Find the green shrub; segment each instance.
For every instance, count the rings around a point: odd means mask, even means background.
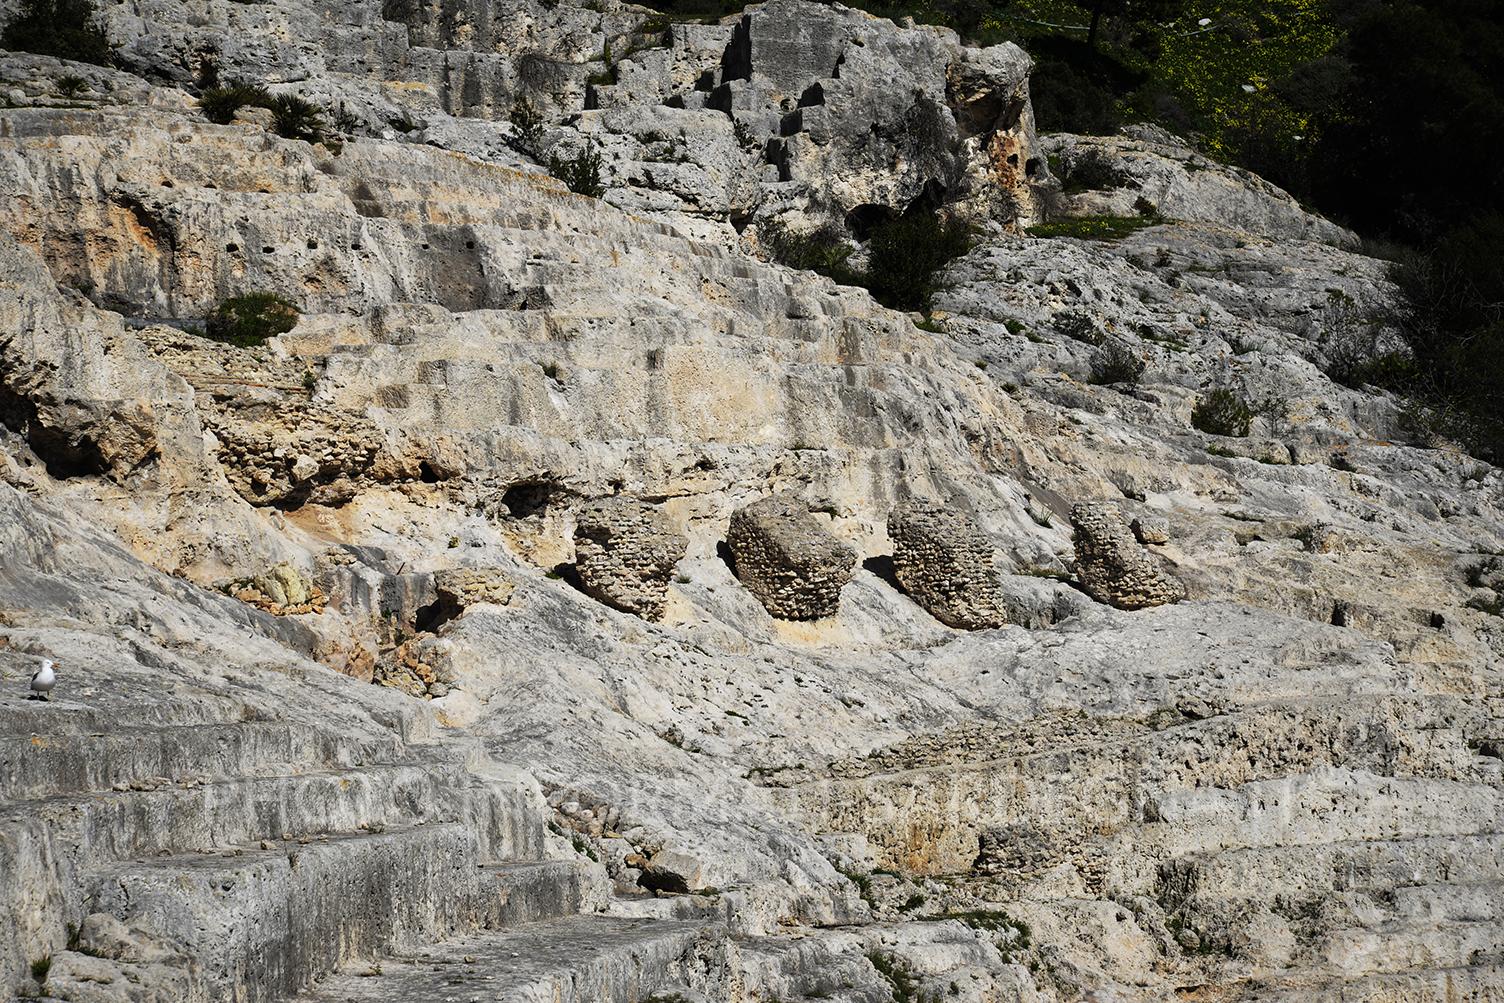
[[[895,956],[872,950],[868,955],[868,959],[878,973],[889,983],[894,1003],[920,1003],[920,995],[918,981],[905,963]]]
[[[602,157],[595,145],[586,145],[571,157],[549,156],[549,173],[562,182],[573,192],[593,198],[600,198],[606,191],[601,172]]]
[[[544,118],[535,106],[524,97],[515,103],[510,113],[510,121],[517,132],[513,145],[521,152],[536,159],[540,154],[544,133]]]
[[[113,61],[113,51],[101,26],[92,0],[23,0],[18,14],[0,33],[0,49],[29,52],[108,67]]]
[[[1333,362],[1326,372],[1334,381],[1351,388],[1372,386],[1404,394],[1414,394],[1421,386],[1424,380],[1415,360],[1408,352],[1397,350],[1387,352],[1368,354],[1344,354]]]
[[[1235,392],[1226,388],[1218,388],[1209,392],[1198,401],[1192,411],[1191,422],[1195,428],[1209,434],[1231,437],[1248,437],[1251,427],[1252,413],[1247,403]]]
[[[232,122],[241,107],[270,107],[273,98],[265,88],[251,84],[238,82],[222,87],[213,87],[203,90],[199,99],[200,109],[207,119],[216,124],[225,125]]]
[[[937,276],[944,266],[970,249],[971,235],[969,227],[958,219],[943,220],[935,212],[913,212],[875,227],[868,242],[869,263],[865,283],[877,299],[891,308],[927,312],[932,295],[937,289]]]
[[[87,82],[84,78],[70,74],[58,78],[54,84],[56,92],[62,97],[71,99],[83,93],[89,87]]]
[[[254,292],[226,300],[219,304],[206,319],[205,336],[213,340],[241,347],[257,347],[268,339],[291,330],[297,323],[299,312],[295,305],[276,294],[265,292]]]
[[[317,105],[294,95],[273,95],[261,86],[237,81],[227,86],[208,88],[201,93],[199,100],[200,109],[211,122],[222,125],[231,123],[242,107],[258,107],[270,110],[273,118],[273,130],[284,138],[317,143],[325,140],[325,125],[321,110]]]
[[[791,231],[778,219],[759,226],[759,239],[773,259],[789,267],[813,271],[847,285],[862,285],[862,276],[847,263],[854,250],[835,226],[825,226],[812,231],[802,232]]]
[[[815,271],[843,284],[864,286],[880,301],[891,308],[928,313],[940,269],[970,248],[971,236],[968,226],[957,220],[944,221],[934,212],[915,212],[874,226],[867,243],[868,267],[862,271],[848,263],[854,249],[842,232],[832,225],[802,233],[791,232],[776,220],[761,226],[761,241],[775,260],[792,267]]]
[[[30,966],[30,972],[34,980],[40,985],[45,984],[49,975],[52,962],[51,955],[33,961]]]
[[[316,143],[323,141],[325,127],[320,108],[308,101],[293,95],[277,95],[268,106],[273,113],[274,129],[283,138]]]
[[[1126,384],[1136,383],[1146,369],[1146,363],[1139,355],[1126,345],[1117,341],[1109,341],[1099,349],[1092,360],[1090,382],[1097,385]]]

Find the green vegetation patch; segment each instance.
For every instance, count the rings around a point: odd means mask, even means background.
[[[224,86],[207,88],[201,94],[199,100],[200,110],[209,121],[223,125],[232,123],[240,109],[247,107],[267,108],[272,114],[274,131],[283,138],[300,140],[312,143],[324,142],[326,127],[321,109],[317,105],[295,95],[273,95],[263,87],[245,82],[237,82]]]
[[[972,245],[972,231],[961,221],[944,219],[936,212],[911,212],[873,226],[867,244],[868,264],[864,270],[849,263],[855,249],[837,227],[828,227],[805,233],[791,232],[775,221],[762,227],[762,241],[773,258],[787,266],[815,271],[842,284],[864,286],[884,305],[896,309],[928,313],[932,297],[939,289],[939,275],[946,265],[968,251]]]
[[[27,52],[104,66],[113,64],[113,51],[101,25],[92,0],[23,0],[18,13],[0,34],[0,49]]]
[[[1059,219],[1027,228],[1027,233],[1032,236],[1046,238],[1072,238],[1085,240],[1108,241],[1120,240],[1140,230],[1158,224],[1161,220],[1143,216],[1123,216],[1101,215]]]
[[[222,301],[206,318],[205,335],[209,339],[240,347],[258,347],[270,338],[292,330],[299,318],[299,310],[294,304],[282,297],[268,292],[254,292]]]
[[[1197,429],[1210,434],[1228,437],[1248,437],[1251,428],[1252,412],[1246,401],[1234,391],[1226,388],[1218,388],[1210,391],[1199,399],[1192,412],[1191,423]]]
[[[593,145],[586,145],[574,154],[567,156],[552,155],[549,159],[549,170],[551,175],[561,181],[573,192],[593,198],[600,198],[606,190],[602,174],[602,155]]]

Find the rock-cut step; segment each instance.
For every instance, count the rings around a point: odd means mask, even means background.
[[[636,1003],[681,974],[682,964],[702,938],[714,935],[702,923],[584,915],[449,941],[410,956],[352,965],[348,971],[329,978],[301,999],[316,1003],[433,1003],[438,1000],[469,1003]]]
[[[317,842],[225,853],[171,856],[123,864],[100,876],[89,908],[144,925],[197,961],[193,1000],[268,1001],[294,993],[353,958],[378,956],[405,944],[434,941],[498,923],[507,898],[479,865],[476,835],[465,824],[441,823],[380,832],[332,836]]]

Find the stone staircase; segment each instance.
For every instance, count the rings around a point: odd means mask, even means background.
[[[580,915],[443,943],[365,970],[338,975],[323,982],[310,998],[321,1003],[420,1001],[458,999],[521,1003],[634,1003],[676,978],[683,960],[705,933],[702,923]]]
[[[567,999],[636,1001],[665,976],[705,925],[588,915],[605,903],[602,871],[581,858],[548,859],[544,807],[524,785],[488,778],[472,747],[452,741],[403,741],[394,733],[345,734],[302,721],[171,720],[201,714],[186,703],[155,705],[155,720],[122,722],[75,704],[8,701],[0,718],[0,878],[7,977],[24,986],[26,971],[45,959],[51,969],[34,991],[73,999],[84,983],[133,982],[139,958],[100,959],[100,947],[79,934],[87,916],[106,913],[169,956],[185,960],[184,1000],[256,1002],[292,998],[338,970],[392,973],[382,978],[336,975],[317,998],[430,998],[420,986],[479,980],[505,987],[497,999],[554,999],[552,987],[568,986]],[[460,969],[442,964],[463,957],[476,963]]]

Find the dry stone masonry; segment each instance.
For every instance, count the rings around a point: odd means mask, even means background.
[[[903,589],[934,617],[949,626],[971,630],[1002,626],[1007,621],[998,594],[992,543],[970,515],[957,507],[913,498],[901,504],[890,513],[886,527],[893,546],[894,572]]]
[[[790,492],[779,492],[737,510],[732,514],[726,542],[732,556],[736,575],[772,616],[788,620],[814,620],[835,615],[839,607],[842,588],[851,580],[857,552],[834,537],[810,511],[804,500]]]
[[[1071,511],[1078,578],[1086,592],[1098,601],[1126,610],[1135,610],[1181,601],[1186,595],[1183,585],[1165,572],[1136,539],[1128,523],[1115,505],[1103,501],[1076,504]]]
[[[577,511],[574,535],[576,554],[575,570],[583,590],[611,607],[655,621],[662,617],[667,600],[669,583],[677,563],[683,557],[688,543],[660,508],[632,499],[614,498],[591,501]]]

